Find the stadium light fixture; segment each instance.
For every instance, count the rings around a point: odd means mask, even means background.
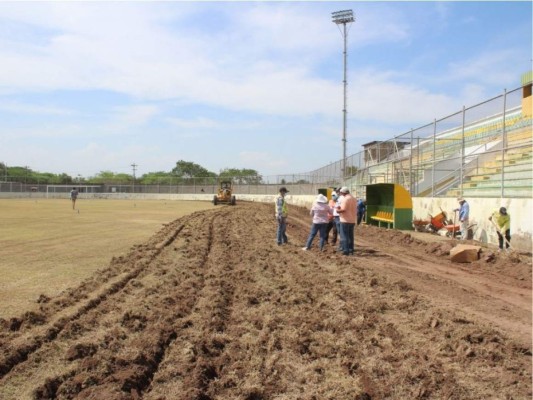
[[[344,178],[346,174],[346,146],[347,140],[346,136],[347,124],[347,53],[347,32],[346,25],[355,21],[352,10],[342,10],[332,13],[332,20],[335,24],[343,26],[342,32],[344,43],[343,59],[344,61],[344,78],[343,82],[344,90],[343,118],[342,155],[342,163],[341,168],[342,178]]]

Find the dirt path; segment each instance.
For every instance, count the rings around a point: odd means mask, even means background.
[[[40,311],[2,322],[0,337],[0,399],[232,399],[255,400],[278,399],[388,399],[426,398],[443,399],[531,398],[531,262],[502,258],[467,265],[451,264],[443,254],[451,243],[427,243],[399,232],[367,227],[357,228],[355,257],[341,257],[331,245],[323,253],[301,250],[311,225],[306,211],[292,206],[288,232],[291,244],[277,247],[274,238],[275,222],[271,205],[243,202],[234,207],[225,206],[181,218],[167,225],[144,244],[112,259],[108,268],[57,298],[40,297]]]

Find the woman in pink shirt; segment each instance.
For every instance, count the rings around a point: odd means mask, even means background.
[[[306,251],[310,249],[312,244],[313,240],[317,233],[320,233],[320,244],[319,242],[320,251],[322,251],[327,237],[327,228],[329,217],[332,212],[327,199],[323,194],[319,194],[316,199],[311,209],[310,214],[313,218],[312,217],[312,222],[311,231],[307,241],[306,246],[302,250]]]

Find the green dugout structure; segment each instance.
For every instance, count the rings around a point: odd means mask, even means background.
[[[366,186],[366,200],[367,204],[366,217],[366,224],[381,226],[386,224],[388,228],[393,228],[403,230],[412,230],[413,206],[411,197],[408,191],[400,185],[384,183],[382,184],[374,184]]]

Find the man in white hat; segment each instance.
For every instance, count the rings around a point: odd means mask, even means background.
[[[460,229],[461,235],[461,239],[466,241],[468,233],[467,230],[469,223],[469,205],[467,201],[462,197],[458,197],[457,200],[460,204],[460,208],[454,210],[455,212],[459,212]]]
[[[340,189],[341,199],[340,205],[337,210],[340,216],[340,234],[342,254],[345,255],[349,255],[354,253],[354,231],[356,220],[356,213],[357,203],[355,198],[350,193],[348,188],[344,186]]]

